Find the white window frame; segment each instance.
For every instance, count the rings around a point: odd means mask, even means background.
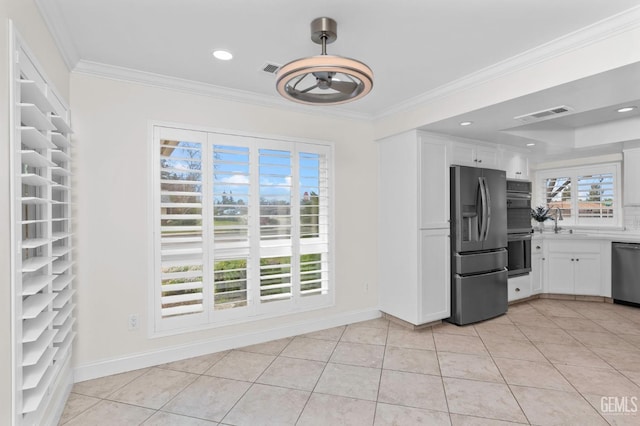
[[[269,136],[172,123],[151,121],[149,125],[149,142],[150,176],[149,180],[150,242],[148,300],[148,335],[153,338],[275,317],[329,307],[335,305],[334,221],[334,144],[330,142],[288,137]],[[257,164],[258,148],[291,150],[292,156],[293,177],[298,177],[299,152],[326,154],[328,187],[328,201],[322,212],[329,220],[323,225],[326,229],[321,238],[310,238],[300,239],[298,219],[294,221],[289,248],[282,246],[280,251],[278,242],[261,242],[259,230],[254,221],[250,233],[250,251],[260,253],[261,249],[254,249],[256,244],[274,255],[291,255],[292,262],[298,264],[300,253],[308,253],[314,246],[327,245],[328,283],[326,294],[303,297],[299,296],[299,286],[293,286],[291,299],[266,303],[254,303],[250,306],[217,311],[213,309],[213,256],[216,246],[213,238],[204,238],[203,295],[204,312],[162,319],[159,285],[160,279],[160,156],[159,139],[171,139],[202,143],[202,157],[211,157],[213,145],[225,145],[225,137],[251,147],[251,186],[258,184]],[[202,212],[203,218],[203,236],[213,235],[213,218],[212,178],[203,170]],[[260,255],[250,258],[247,268],[251,268],[258,278],[257,285],[249,282],[247,286],[252,298],[259,297],[259,283]],[[300,204],[297,195],[299,182],[293,179],[291,211],[300,212]],[[244,250],[229,244],[227,252],[231,254]],[[291,270],[293,282],[299,280],[299,268]],[[257,186],[251,197],[259,204]]]
[[[571,179],[572,184],[572,188],[576,188],[571,195],[571,209],[572,213],[571,218],[563,218],[563,221],[559,223],[559,226],[590,229],[597,228],[621,229],[623,222],[623,209],[621,183],[622,175],[620,162],[608,163],[585,165],[570,167],[538,170],[535,174],[534,191],[534,202],[532,202],[532,207],[539,206],[546,206],[546,189],[543,183],[547,179],[561,177],[567,177]],[[606,174],[608,173],[613,174],[614,193],[612,211],[613,209],[613,218],[609,219],[591,219],[578,217],[578,198],[577,185],[579,176],[599,174]]]

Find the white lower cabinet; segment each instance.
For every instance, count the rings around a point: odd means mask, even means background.
[[[521,299],[531,296],[531,278],[530,274],[514,277],[508,279],[508,301],[510,302]]]
[[[547,285],[546,292],[555,294],[588,295],[600,296],[602,292],[604,282],[606,282],[601,265],[601,242],[597,241],[578,240],[578,241],[547,241],[546,281]]]
[[[532,242],[531,257],[531,295],[540,294],[543,290],[545,265],[546,263],[546,258],[544,254],[544,246],[542,240],[538,239],[534,239]]]
[[[420,264],[418,312],[419,323],[423,324],[445,318],[450,317],[450,229],[445,229],[420,230]]]

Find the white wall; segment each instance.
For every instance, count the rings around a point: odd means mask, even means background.
[[[10,284],[10,243],[9,146],[9,51],[9,19],[13,20],[14,24],[38,59],[47,74],[53,81],[62,96],[68,98],[69,74],[32,0],[1,0],[0,5],[0,100],[0,128],[2,132],[0,147],[0,424],[7,425],[11,423],[11,402],[12,398],[11,367],[11,314],[10,303],[12,296]]]
[[[210,341],[249,332],[262,331],[304,320],[321,320],[331,315],[377,308],[377,278],[375,262],[377,255],[377,150],[372,140],[370,123],[323,117],[245,104],[75,73],[71,77],[71,105],[74,131],[75,230],[77,237],[77,338],[74,355],[78,381],[108,371],[108,361],[199,342]],[[151,215],[147,206],[150,173],[149,169],[148,120],[168,121],[223,129],[290,137],[335,141],[336,225],[336,307],[284,317],[160,338],[147,339],[147,290],[150,279],[148,222]],[[139,312],[141,323],[140,331],[127,331],[127,315]]]

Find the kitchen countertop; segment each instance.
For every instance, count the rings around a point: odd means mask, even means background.
[[[558,234],[554,233],[552,229],[545,229],[545,231],[541,233],[536,231],[532,235],[534,239],[543,239],[580,240],[584,239],[601,240],[618,241],[625,242],[640,243],[640,232],[599,230],[576,230],[572,233],[567,230],[561,230]]]

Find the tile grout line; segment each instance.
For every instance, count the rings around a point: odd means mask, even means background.
[[[516,397],[511,387],[505,378],[497,363],[496,363],[492,353],[487,346],[482,336],[474,325],[474,328],[479,338],[492,361],[498,371],[509,391],[525,419],[528,425],[532,424],[527,415],[520,402]],[[519,328],[517,329],[521,332]],[[504,420],[503,418],[499,420]]]
[[[531,343],[545,358],[551,365],[567,382],[586,403],[608,424],[610,424],[599,411],[595,409],[595,408],[568,378],[564,375],[560,369],[558,369],[557,365],[550,360],[538,347],[535,342],[528,338],[525,333],[522,333],[527,337]],[[600,358],[596,353],[592,351],[585,345],[565,330],[555,321],[537,309],[533,306],[531,307],[537,310],[542,316],[558,325],[558,328],[562,330],[576,340],[578,343],[591,352],[604,362],[607,362]],[[522,332],[520,328],[516,323],[516,327]],[[562,306],[565,306],[564,302]],[[578,312],[578,314],[583,315]]]

